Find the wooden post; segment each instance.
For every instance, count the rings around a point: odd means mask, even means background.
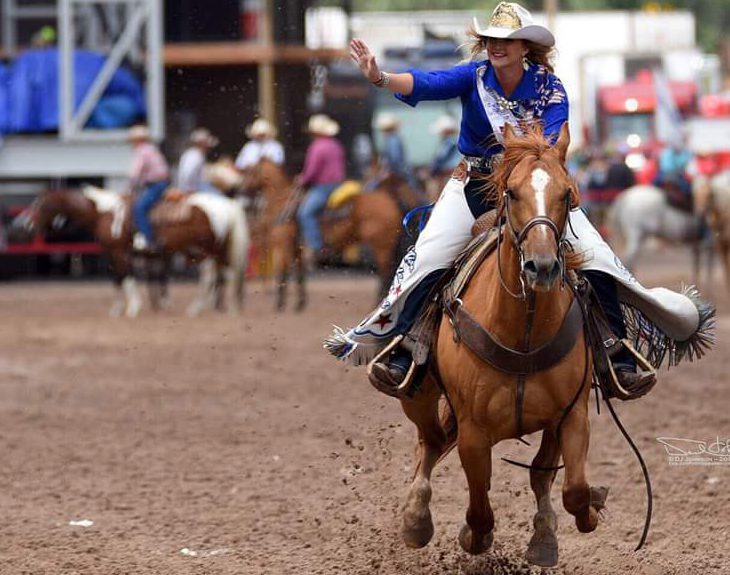
[[[278,119],[276,113],[276,101],[275,80],[274,63],[271,61],[263,61],[258,66],[258,108],[261,116],[269,120],[275,128],[278,128]],[[263,0],[264,4],[264,8],[261,15],[262,19],[260,28],[261,34],[261,41],[265,47],[273,48],[273,24],[274,12],[273,0]]]

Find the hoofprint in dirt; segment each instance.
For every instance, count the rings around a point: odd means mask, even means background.
[[[491,497],[497,519],[493,553],[474,559],[461,552],[456,539],[467,502],[466,484],[455,453],[433,474],[435,538],[425,550],[409,551],[399,539],[400,508],[412,473],[414,431],[395,402],[370,389],[363,372],[334,362],[319,346],[334,321],[349,325],[369,311],[375,280],[327,276],[313,281],[312,307],[304,314],[271,315],[271,297],[254,283],[242,317],[212,315],[188,319],[181,308],[132,322],[106,318],[108,287],[98,283],[5,284],[0,287],[0,451],[1,574],[180,574],[339,573],[428,574],[529,573],[522,556],[530,536],[534,507],[527,472],[499,461],[500,455],[529,462],[539,442],[530,436],[532,448],[510,441],[496,449]],[[648,461],[655,490],[654,520],[647,547],[633,554],[643,524],[645,496],[639,468],[606,413],[593,417],[588,473],[592,483],[611,486],[608,514],[595,533],[581,536],[560,504],[561,471],[553,495],[560,526],[561,564],[550,573],[591,574],[640,573],[649,575],[727,573],[730,556],[727,548],[730,466],[672,466],[657,436],[727,442],[730,435],[730,412],[726,395],[729,368],[730,306],[726,298],[720,302],[717,349],[699,363],[663,372],[655,391],[640,401],[618,405],[619,412]],[[641,280],[680,285],[674,258],[639,272]],[[192,286],[179,286],[181,302]]]

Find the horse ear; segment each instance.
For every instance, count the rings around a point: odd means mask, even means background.
[[[561,161],[565,162],[568,148],[570,143],[570,136],[568,122],[566,121],[562,126],[560,130],[558,139],[555,145],[555,147],[559,154]]]

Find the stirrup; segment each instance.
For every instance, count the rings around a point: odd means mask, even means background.
[[[391,397],[402,399],[408,398],[408,395],[414,380],[417,367],[416,362],[412,361],[410,366],[402,382],[398,383],[384,380],[373,372],[373,366],[377,363],[387,363],[389,355],[404,339],[404,335],[398,335],[378,354],[372,360],[367,367],[367,373],[369,382],[379,391]]]
[[[656,371],[646,358],[635,349],[628,339],[624,338],[620,342],[635,360],[637,368],[649,373],[654,376],[651,382],[637,389],[628,389],[621,385],[618,375],[611,361],[608,361],[608,392],[610,396],[620,400],[630,400],[645,396],[656,384],[657,380]]]

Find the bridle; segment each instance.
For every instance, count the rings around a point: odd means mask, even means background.
[[[502,286],[511,296],[517,299],[526,299],[528,290],[525,280],[525,271],[524,267],[525,261],[523,245],[528,233],[537,226],[546,226],[553,234],[557,248],[557,258],[560,268],[561,290],[565,283],[565,251],[569,246],[565,236],[567,227],[571,226],[569,216],[572,205],[572,193],[567,193],[565,202],[564,223],[561,229],[550,217],[539,215],[531,218],[521,230],[516,230],[512,221],[510,208],[512,196],[511,190],[507,189],[503,192],[502,206],[496,220],[500,221],[503,217],[506,221],[506,227],[509,231],[518,254],[520,265],[520,293],[515,293],[507,286],[503,276],[501,262],[501,233],[497,233],[497,267],[499,279]]]

